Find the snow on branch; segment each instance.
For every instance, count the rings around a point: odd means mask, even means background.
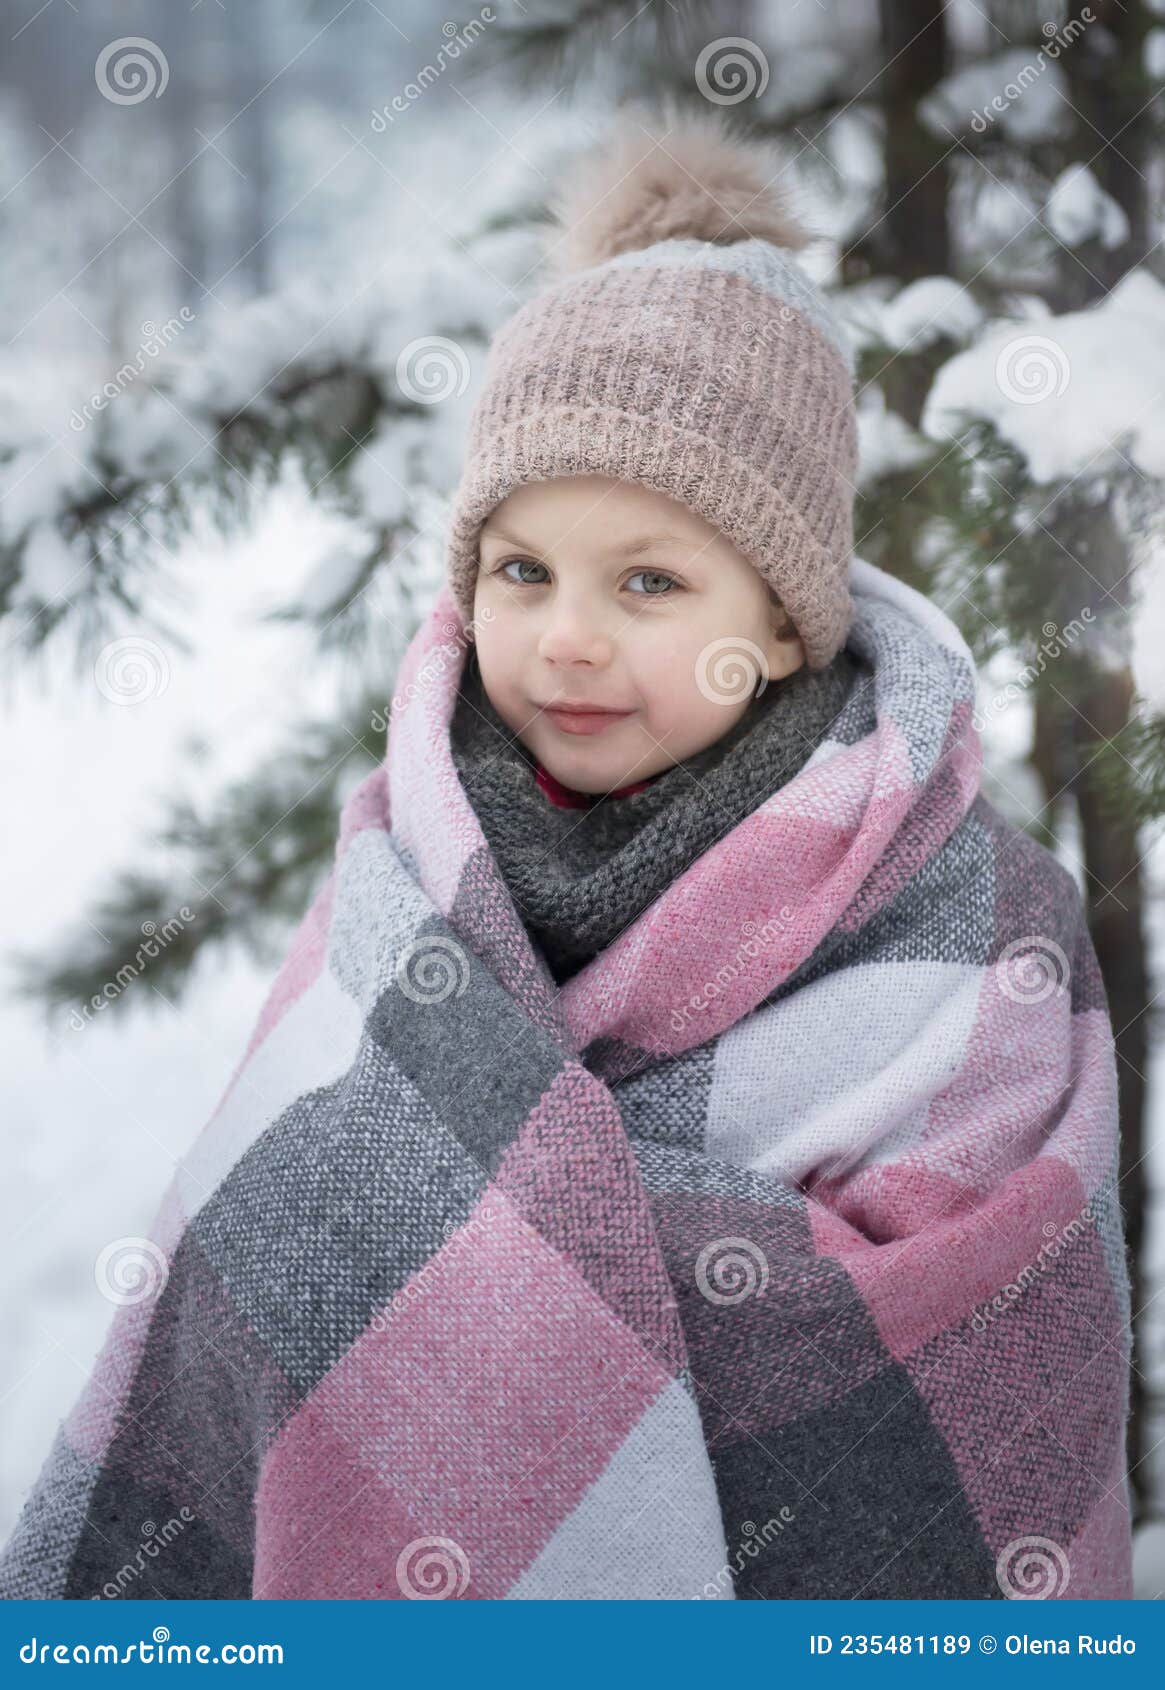
[[[510,289],[467,258],[433,263],[419,275],[403,268],[344,302],[321,284],[301,285],[200,322],[188,308],[161,327],[147,323],[142,342],[97,390],[83,395],[66,372],[0,366],[0,621],[7,642],[34,651],[62,624],[73,623],[82,641],[101,634],[115,605],[148,622],[155,616],[169,550],[203,520],[225,531],[253,510],[290,460],[317,490],[372,531],[350,585],[357,594],[372,567],[414,530],[416,496],[454,484],[475,371],[499,317],[514,307]]]
[[[968,415],[990,422],[1025,460],[1033,483],[1048,484],[1127,470],[1151,478],[1165,477],[1165,288],[1145,267],[1132,270],[1097,306],[1031,323],[997,323],[938,370],[921,418],[922,431],[937,441],[957,438]]]

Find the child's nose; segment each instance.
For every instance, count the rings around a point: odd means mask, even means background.
[[[608,660],[613,648],[611,635],[606,625],[606,619],[598,609],[578,602],[561,599],[547,611],[547,622],[543,629],[539,644],[540,653],[546,660],[561,663],[585,661],[594,664],[600,664]]]

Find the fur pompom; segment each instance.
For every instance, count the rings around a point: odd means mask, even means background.
[[[756,237],[793,251],[806,246],[813,237],[792,213],[779,182],[781,163],[764,142],[731,133],[718,111],[651,120],[648,115],[621,117],[617,128],[602,146],[581,156],[556,190],[549,206],[558,227],[548,247],[548,265],[557,276],[596,265],[622,252],[638,250],[666,239],[694,238],[726,245]]]

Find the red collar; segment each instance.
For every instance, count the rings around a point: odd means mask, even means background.
[[[564,785],[538,762],[536,768],[536,783],[552,803],[559,807],[586,808],[603,796],[618,798],[642,791],[648,784],[650,777],[614,790],[606,795],[579,792]]]

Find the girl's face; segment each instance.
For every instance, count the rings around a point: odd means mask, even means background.
[[[773,682],[803,666],[803,644],[763,579],[718,529],[670,497],[634,483],[589,474],[522,484],[494,509],[482,528],[474,606],[474,634],[484,691],[509,729],[558,781],[581,792],[602,794],[647,777],[698,753],[726,733],[742,716],[764,680]],[[557,713],[558,705],[588,706],[615,714]]]

